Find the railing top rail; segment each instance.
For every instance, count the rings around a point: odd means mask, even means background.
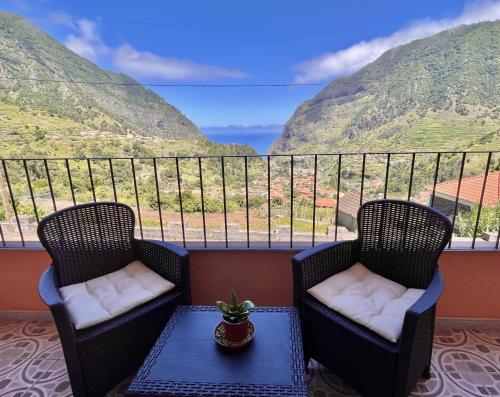
[[[93,160],[97,161],[102,160],[121,160],[140,159],[146,160],[161,159],[184,159],[213,158],[220,159],[221,157],[228,158],[256,158],[277,157],[288,157],[292,156],[296,157],[307,156],[336,156],[340,155],[344,156],[348,155],[352,156],[359,155],[385,155],[389,154],[393,155],[434,154],[461,154],[465,153],[472,154],[477,154],[500,153],[500,150],[445,151],[443,151],[382,151],[360,152],[342,152],[320,153],[299,153],[277,154],[250,154],[228,155],[193,155],[163,156],[127,157],[123,156],[115,157],[114,156],[108,157],[39,157],[0,157],[0,161],[4,160],[9,161],[21,161],[25,160],[30,161],[57,160],[61,161],[66,160],[78,160],[80,161]]]

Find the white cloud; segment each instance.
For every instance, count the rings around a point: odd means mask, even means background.
[[[214,65],[208,65],[180,59],[162,56],[146,51],[140,51],[126,43],[116,48],[112,48],[106,45],[102,39],[97,21],[85,19],[73,19],[68,13],[59,12],[50,14],[52,23],[64,26],[74,32],[67,35],[64,44],[70,49],[80,55],[96,63],[101,55],[112,55],[114,65],[119,71],[129,74],[136,78],[155,78],[170,81],[181,80],[204,81],[222,78],[241,78],[249,76],[245,72],[234,69],[229,69]]]
[[[68,35],[65,41],[65,45],[74,52],[92,61],[96,61],[100,55],[106,54],[110,51],[101,38],[96,21],[85,19],[79,19],[74,22],[75,26],[74,27],[75,32]],[[69,22],[65,21],[66,25]]]
[[[240,78],[248,76],[245,72],[233,69],[228,69],[213,65],[207,65],[179,59],[160,56],[156,54],[146,51],[142,52],[135,49],[128,44],[124,44],[115,50],[114,64],[122,71],[138,78],[157,78],[167,80],[210,80],[218,78]]]
[[[305,83],[318,82],[353,73],[376,59],[383,53],[389,49],[417,39],[423,38],[463,24],[469,24],[482,21],[491,21],[500,19],[500,0],[476,1],[468,3],[458,18],[434,20],[427,19],[418,21],[388,36],[360,42],[348,48],[314,58],[294,66],[294,70],[299,71],[294,80],[298,83]]]

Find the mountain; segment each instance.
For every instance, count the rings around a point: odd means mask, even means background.
[[[500,99],[499,95],[500,39],[500,21],[494,21],[462,26],[388,50],[376,60],[350,76],[337,79],[329,84],[316,96],[300,105],[285,125],[281,135],[271,148],[271,153],[293,152],[300,153],[312,152],[413,150],[492,149],[500,149]]]
[[[2,156],[34,154],[46,156],[57,155],[67,156],[80,155],[163,155],[178,153],[253,152],[250,147],[217,145],[207,140],[193,123],[173,106],[167,103],[157,94],[126,75],[106,71],[68,49],[29,21],[17,15],[0,12],[0,132]],[[50,143],[57,139],[57,147]],[[79,145],[74,144],[75,140],[81,141]]]

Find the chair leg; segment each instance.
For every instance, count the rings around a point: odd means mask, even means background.
[[[427,380],[431,378],[430,365],[430,363],[424,370],[422,374],[422,377]]]

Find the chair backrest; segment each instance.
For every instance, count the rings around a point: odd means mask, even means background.
[[[59,287],[82,282],[117,270],[134,260],[132,243],[135,220],[134,214],[131,208],[124,204],[107,202],[99,202],[79,205],[61,210],[44,218],[40,223],[37,230],[40,241],[52,257],[58,279]]]
[[[437,211],[429,207],[408,201],[392,200],[367,201],[360,208],[358,212],[359,250],[360,248],[359,260],[372,271],[382,276],[404,285],[409,288],[426,288],[432,279],[437,264],[437,260],[451,236],[452,228],[450,220]]]

